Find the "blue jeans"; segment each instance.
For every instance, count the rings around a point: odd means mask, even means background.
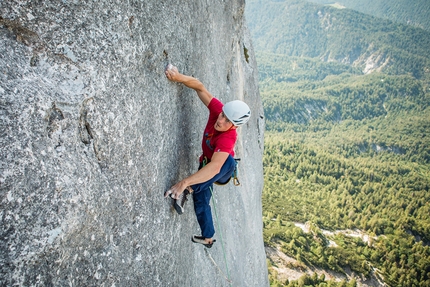
[[[201,229],[201,236],[208,238],[212,238],[215,233],[211,211],[210,203],[213,187],[213,182],[226,183],[230,179],[235,168],[236,162],[230,154],[221,169],[220,172],[211,179],[203,183],[192,185],[193,193],[194,207],[197,219]]]

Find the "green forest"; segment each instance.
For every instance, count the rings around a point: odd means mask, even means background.
[[[420,29],[348,10],[313,4],[302,1],[260,1],[247,1],[246,14],[254,44],[259,72],[259,82],[266,122],[264,164],[263,216],[265,245],[278,248],[287,255],[297,260],[297,270],[310,266],[343,273],[348,269],[367,278],[376,277],[389,286],[430,286],[430,49],[430,33]],[[361,286],[355,278],[339,281],[316,275],[304,275],[298,280],[280,281],[273,267],[276,263],[268,260],[270,286]],[[368,242],[339,231],[358,230],[368,237]],[[295,223],[306,224],[310,232],[303,231]],[[374,67],[368,70],[370,61]]]

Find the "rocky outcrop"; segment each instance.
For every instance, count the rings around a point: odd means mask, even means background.
[[[0,1],[0,120],[1,127],[0,150],[1,165],[0,172],[0,286],[268,286],[262,233],[261,204],[262,179],[263,115],[257,84],[257,73],[253,50],[244,20],[244,2],[240,0],[190,3],[182,1]],[[191,201],[187,203],[185,213],[179,217],[171,208],[171,202],[163,197],[164,191],[177,181],[195,171],[200,150],[201,133],[208,114],[192,90],[168,81],[164,75],[164,67],[169,61],[177,65],[181,72],[198,77],[214,95],[224,101],[242,99],[252,107],[253,119],[240,130],[236,153],[242,159],[239,165],[240,186],[215,187],[214,201],[217,213],[216,244],[209,250],[190,242],[191,235],[199,232]]]

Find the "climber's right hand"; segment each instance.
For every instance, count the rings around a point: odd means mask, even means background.
[[[179,81],[179,78],[181,74],[178,71],[177,67],[173,66],[172,64],[168,64],[165,71],[165,74],[168,79],[172,81],[177,82]]]

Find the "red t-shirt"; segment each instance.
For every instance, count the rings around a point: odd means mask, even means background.
[[[214,152],[226,152],[234,157],[234,148],[237,138],[237,134],[236,129],[232,129],[224,132],[220,132],[215,130],[214,126],[220,113],[222,112],[223,103],[214,97],[209,104],[208,107],[210,113],[208,121],[204,131],[202,143],[202,147],[203,153],[201,161],[205,155],[210,161]]]

